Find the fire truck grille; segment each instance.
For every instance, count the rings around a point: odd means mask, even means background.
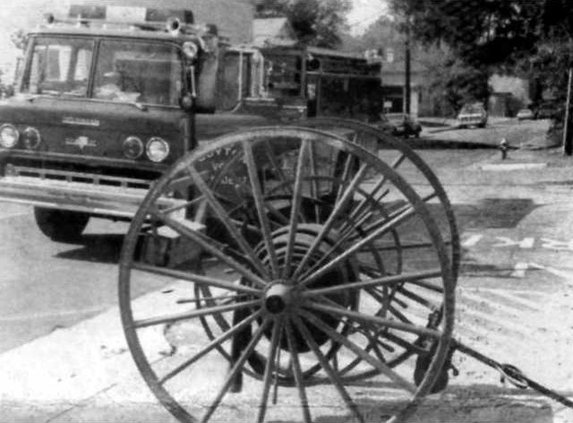
[[[68,171],[64,170],[56,169],[36,168],[32,167],[11,165],[7,165],[5,174],[8,176],[17,177],[36,178],[40,180],[49,180],[73,183],[81,183],[99,186],[108,186],[124,188],[149,189],[153,181],[143,179],[115,176],[104,175],[92,173]]]

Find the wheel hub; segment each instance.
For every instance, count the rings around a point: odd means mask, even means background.
[[[292,286],[289,286],[284,283],[280,282],[271,285],[264,297],[264,303],[267,311],[272,314],[279,314],[284,312],[290,305],[294,303],[294,295]]]
[[[271,282],[262,298],[264,309],[272,315],[286,314],[292,316],[298,315],[304,300],[301,294],[305,291],[320,288],[330,287],[342,284],[355,279],[350,260],[327,272],[319,278],[305,286],[300,286],[304,279],[304,274],[318,264],[320,266],[320,260],[330,254],[337,234],[331,234],[322,240],[311,257],[305,261],[304,269],[298,269],[303,262],[305,256],[323,229],[322,225],[314,224],[301,224],[297,227],[291,259],[290,277],[296,269],[299,275],[303,275],[301,280],[291,278]],[[285,265],[290,232],[292,228],[290,226],[281,228],[273,233],[272,241],[277,259],[282,272]],[[328,299],[346,308],[352,307],[356,297],[343,290],[341,293],[326,295]],[[319,345],[325,344],[330,338],[323,332],[309,323],[308,327],[315,342]],[[315,313],[318,317],[332,329],[336,329],[341,322],[340,318],[323,313]],[[258,255],[264,265],[270,267],[270,256],[264,244],[260,243],[256,249]],[[294,333],[298,351],[303,352],[308,351],[310,348],[296,329]],[[282,348],[287,349],[287,342],[284,338],[281,343]],[[302,320],[306,322],[304,317],[299,316]],[[271,336],[269,331],[266,336]]]

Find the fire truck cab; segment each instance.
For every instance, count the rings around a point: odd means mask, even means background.
[[[0,200],[34,205],[36,221],[41,231],[52,239],[64,241],[78,238],[92,216],[130,220],[153,183],[168,167],[198,144],[233,130],[321,115],[349,117],[367,120],[380,101],[380,63],[371,63],[360,55],[313,48],[276,48],[262,49],[243,44],[233,45],[213,25],[195,23],[192,11],[135,7],[71,5],[68,16],[62,19],[48,14],[43,24],[29,33],[25,57],[17,77],[16,96],[0,101]],[[182,201],[186,194],[182,193],[181,198],[163,198],[166,207]]]
[[[131,217],[154,180],[174,161],[196,145],[194,135],[194,107],[213,108],[209,95],[202,96],[214,82],[198,76],[215,61],[220,42],[215,26],[194,24],[192,11],[183,10],[137,9],[129,13],[109,7],[72,7],[69,17],[60,20],[50,14],[39,28],[29,33],[25,57],[17,81],[16,95],[0,103],[0,200],[34,205],[37,224],[50,238],[63,240],[76,237],[82,232],[91,216],[121,219]],[[166,204],[176,200],[165,199]]]

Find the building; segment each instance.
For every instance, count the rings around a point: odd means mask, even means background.
[[[488,103],[488,111],[490,115],[499,116],[515,116],[518,110],[531,104],[530,85],[528,80],[512,76],[495,74],[490,77],[489,84],[492,91]]]
[[[280,17],[278,18],[264,18],[254,19],[253,24],[253,44],[258,47],[267,47],[274,46],[289,47],[297,45],[297,37],[290,23],[286,17]]]
[[[384,97],[384,108],[386,113],[405,113],[406,78],[405,63],[403,60],[394,61],[393,58],[387,55],[386,60],[382,62],[382,81]],[[414,116],[418,116],[420,112],[424,85],[424,69],[417,61],[411,61],[410,68],[410,114]]]

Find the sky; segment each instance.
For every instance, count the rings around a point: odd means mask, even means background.
[[[55,10],[61,10],[64,5],[74,0],[2,0],[2,6],[0,9],[0,22],[2,22],[0,29],[0,68],[10,73],[17,54],[10,41],[10,34],[21,28],[26,28],[31,22],[39,22],[45,13]],[[356,35],[361,33],[381,15],[387,10],[387,0],[352,0],[353,4],[353,9],[347,17],[351,32]]]
[[[369,27],[369,25],[373,23],[383,14],[387,11],[387,0],[353,0],[353,9],[347,17],[351,29],[351,33],[355,34],[359,34]]]

